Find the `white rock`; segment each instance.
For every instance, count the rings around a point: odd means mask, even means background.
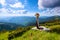
[[[31,29],[36,30],[40,30],[36,28],[38,27],[34,27]]]
[[[48,31],[50,30],[50,29],[43,26],[39,26],[39,28],[43,28],[44,29],[40,29],[40,30]],[[39,29],[37,29],[37,27],[33,27],[32,29],[34,30],[39,30]]]

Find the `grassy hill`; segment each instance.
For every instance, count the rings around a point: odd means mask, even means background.
[[[40,25],[50,28],[52,30],[49,32],[37,30],[32,30],[31,28],[35,26],[31,26],[24,28],[17,28],[16,30],[12,30],[8,31],[4,30],[5,31],[0,32],[0,40],[60,40],[60,20],[57,20],[53,21],[47,22],[40,24]]]
[[[33,30],[31,29],[25,32],[19,36],[17,37],[15,37],[11,40],[60,40],[60,34],[55,32],[49,32],[37,30]],[[6,31],[8,32],[2,33],[0,33],[0,40],[8,40],[8,35],[12,33],[10,32]],[[55,25],[53,26],[48,26],[51,27],[60,27],[60,25]],[[17,32],[16,30],[15,32]],[[14,32],[14,31],[13,30],[13,32]]]
[[[43,31],[30,30],[29,31],[22,35],[21,37],[15,38],[12,40],[60,40],[60,34],[47,32]]]

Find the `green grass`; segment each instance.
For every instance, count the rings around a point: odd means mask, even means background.
[[[29,30],[29,31],[22,35],[21,37],[15,38],[12,40],[60,40],[60,34],[47,32],[43,31],[31,30]]]
[[[9,32],[4,32],[6,33],[0,33],[0,40],[8,40],[8,36]]]
[[[48,32],[44,31],[34,30],[30,29],[30,30],[26,32],[21,36],[17,37],[11,40],[60,40],[60,34],[59,34],[55,32]],[[8,38],[9,32],[4,32],[6,33],[0,33],[0,40],[8,40]],[[53,27],[60,27],[60,25],[55,25],[51,26],[45,26],[50,28]]]

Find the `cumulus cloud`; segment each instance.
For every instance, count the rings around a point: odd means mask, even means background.
[[[6,4],[5,0],[0,0],[0,4],[4,6],[5,4],[6,6]]]
[[[42,0],[38,0],[38,8],[40,9],[44,9],[44,7],[42,5]]]
[[[25,15],[23,16],[27,15],[23,13],[26,13],[24,12],[28,13],[25,11],[27,10],[12,10],[11,8],[7,9],[5,8],[1,8],[0,11],[0,17],[3,16],[1,17],[6,16],[22,16]]]
[[[55,15],[59,15],[60,17],[60,7],[56,7],[52,9],[50,15],[51,13]]]
[[[47,8],[52,8],[60,6],[60,0],[38,0],[38,4],[39,8],[44,8],[42,7]]]
[[[50,16],[59,15],[60,17],[60,0],[38,0],[38,6],[40,7],[38,7],[41,11],[41,8],[46,9],[44,8],[48,9],[44,11],[41,13],[41,16]],[[50,10],[50,8],[51,8],[51,9]]]
[[[24,14],[25,11],[27,14],[26,10],[18,10],[15,12],[21,13],[19,14]]]
[[[51,7],[54,8],[52,7],[56,7],[60,6],[60,0],[42,0],[42,5],[45,7],[49,7],[47,8]]]
[[[7,13],[8,9],[2,8],[0,10],[0,14],[3,13]]]
[[[5,7],[0,8],[0,17],[3,16],[1,17],[6,16],[21,16],[27,14],[28,11],[25,10],[24,7],[26,5],[22,4],[23,3],[17,0],[12,1],[14,0],[0,0],[0,4],[4,6]],[[22,9],[17,9],[20,8]],[[27,0],[25,0],[25,1],[26,1]]]
[[[16,8],[24,8],[24,5],[20,2],[18,2],[14,4],[10,4],[11,7]]]
[[[51,10],[48,10],[41,13],[41,16],[56,16],[56,15],[60,16],[60,7],[56,7]]]
[[[10,9],[2,8],[0,9],[0,17],[11,17],[11,16],[36,16],[34,15],[35,13],[32,14],[31,12],[28,12],[28,11],[26,12],[26,10],[13,10],[9,8]],[[26,14],[25,14],[26,13]]]

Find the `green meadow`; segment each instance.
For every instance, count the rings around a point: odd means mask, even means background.
[[[49,22],[41,24],[40,25],[47,27],[51,29],[52,30],[48,32],[46,31],[34,30],[30,29],[35,26],[31,26],[24,28],[17,28],[16,30],[4,31],[0,32],[0,40],[60,40],[60,22],[56,22],[58,21],[54,22]]]

